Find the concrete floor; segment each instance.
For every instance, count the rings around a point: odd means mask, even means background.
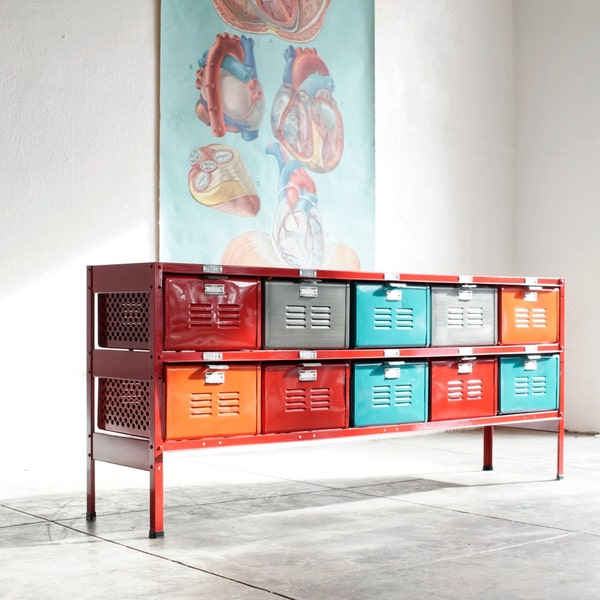
[[[98,463],[97,521],[89,524],[85,519],[85,464],[74,460],[72,469],[55,472],[50,468],[11,473],[8,481],[0,481],[0,595],[3,599],[182,598],[263,600],[277,598],[301,600],[442,599],[600,599],[600,437],[567,435],[565,445],[565,479],[556,482],[556,438],[554,434],[496,429],[493,472],[481,472],[482,450],[481,430],[230,448],[168,454],[165,459],[165,539],[148,540],[147,473]]]

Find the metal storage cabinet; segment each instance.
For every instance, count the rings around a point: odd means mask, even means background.
[[[165,278],[164,284],[165,312],[165,333],[164,348],[168,350],[245,349],[255,349],[259,347],[260,317],[260,284],[258,279],[193,277],[194,276],[171,276]]]
[[[548,425],[557,435],[557,479],[563,478],[564,400],[565,283],[559,278],[505,277],[380,273],[222,265],[152,262],[87,267],[87,361],[86,370],[87,422],[87,521],[96,519],[96,465],[99,461],[147,471],[149,480],[149,537],[164,536],[164,453],[245,444],[299,441],[404,432],[477,427],[483,430],[483,470],[492,469],[494,427]],[[381,290],[401,288],[403,301],[420,288],[429,288],[431,345],[403,345],[396,336],[389,346],[381,337],[371,344],[358,336],[359,347],[347,347],[352,328],[367,318],[350,314],[350,290],[365,283]],[[497,334],[496,293],[513,288],[533,290],[558,291],[558,334],[556,342],[495,344]],[[498,360],[496,396],[502,412],[487,414],[492,376],[477,370],[491,360]],[[462,358],[476,358],[472,374],[456,374],[442,361],[458,362]],[[432,391],[432,381],[445,384],[445,392]],[[372,320],[369,333],[381,333]],[[477,404],[476,416],[465,416]],[[555,305],[545,305],[549,316]]]
[[[348,426],[348,389],[349,367],[347,362],[336,363],[274,364],[264,365],[262,377],[262,433],[278,433],[307,430],[342,428]]]
[[[424,347],[428,345],[430,336],[430,291],[428,286],[409,286],[394,283],[386,284],[358,283],[354,287],[353,337],[355,347]]]
[[[427,421],[428,405],[428,366],[426,362],[415,362],[393,361],[395,362],[355,363],[353,369],[351,409],[351,425],[355,427],[401,423],[423,422]]]
[[[558,409],[559,399],[559,355],[553,355],[549,356],[537,355],[530,356],[500,357],[500,385],[499,408],[501,414],[523,412],[532,412]]]
[[[500,343],[504,344],[523,343],[554,343],[558,341],[559,290],[527,287],[509,287],[500,289]]]
[[[475,359],[470,357],[459,360],[434,360],[431,364],[431,406],[430,417],[431,421],[476,417],[492,416],[497,413],[497,360],[493,358],[479,358]]]
[[[269,280],[264,283],[264,347],[268,349],[311,348],[324,349],[328,348],[345,349],[349,345],[349,284],[332,282]]]
[[[165,367],[166,397],[166,439],[191,439],[206,436],[225,436],[241,434],[257,434],[259,420],[260,366],[256,364],[172,366]]]
[[[433,287],[431,292],[432,312],[432,346],[471,346],[494,345],[497,339],[497,297],[496,288],[484,287],[463,286],[461,287]]]

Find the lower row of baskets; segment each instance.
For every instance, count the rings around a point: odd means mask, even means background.
[[[554,355],[518,356],[425,361],[290,363],[172,366],[166,368],[166,439],[180,439],[206,437],[385,425],[482,417],[503,414],[557,410],[559,394],[559,355]]]

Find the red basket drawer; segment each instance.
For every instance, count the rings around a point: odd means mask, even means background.
[[[181,276],[165,277],[164,301],[165,305],[165,323],[164,346],[166,350],[224,350],[255,349],[259,347],[260,315],[260,282],[256,279],[235,278],[237,279]]]
[[[504,344],[533,343],[554,343],[558,341],[559,313],[559,294],[558,289],[531,289],[527,287],[516,287],[514,288],[502,288],[500,295],[500,343]]]
[[[482,359],[472,359],[431,361],[431,401],[430,420],[434,421],[496,415],[497,409],[497,360],[488,358]]]
[[[234,365],[171,366],[166,368],[166,439],[178,439],[249,434],[257,434],[258,424],[260,380],[260,366],[253,364],[236,364]]]
[[[286,364],[267,365],[263,366],[262,381],[263,392],[262,397],[262,433],[273,433],[348,427],[348,391],[349,367],[348,363],[308,364]]]

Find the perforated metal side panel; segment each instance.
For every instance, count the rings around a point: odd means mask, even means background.
[[[143,437],[149,437],[150,425],[150,383],[142,381],[99,378],[98,383],[98,428],[119,433],[123,433]]]
[[[98,295],[98,344],[102,347],[132,349],[149,349],[149,294],[145,292],[133,292],[131,293],[111,293]]]

